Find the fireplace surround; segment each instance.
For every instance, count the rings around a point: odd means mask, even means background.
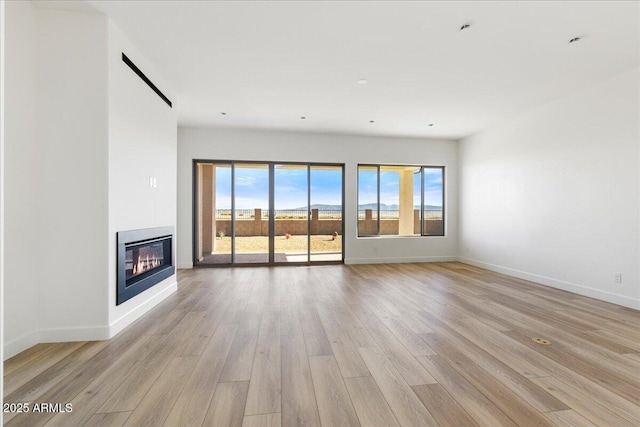
[[[146,290],[165,279],[175,274],[174,250],[173,246],[174,236],[174,227],[169,226],[117,232],[117,295],[116,306]]]

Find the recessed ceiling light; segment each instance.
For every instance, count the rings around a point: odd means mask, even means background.
[[[300,118],[304,120],[305,118],[306,120],[306,116],[301,116]]]
[[[227,115],[227,113],[226,112],[222,112],[219,114],[223,115]]]
[[[460,27],[460,31],[463,31],[469,29],[471,25],[467,23],[468,24],[464,24]]]
[[[375,121],[374,120],[370,120],[369,123],[374,123]]]
[[[357,82],[357,83],[362,85],[367,83],[368,81],[365,79],[359,79]]]
[[[431,123],[427,125],[430,127],[435,126],[433,125],[435,124]]]
[[[575,37],[569,40],[570,45],[572,43],[574,43],[580,40],[580,37]]]

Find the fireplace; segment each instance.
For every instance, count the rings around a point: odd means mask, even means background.
[[[174,227],[159,227],[154,228],[117,232],[117,298],[116,305],[120,304],[169,277],[175,273],[173,244]]]

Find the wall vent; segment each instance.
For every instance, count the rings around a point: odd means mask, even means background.
[[[168,106],[172,108],[172,102],[156,87],[154,83],[150,81],[148,77],[126,56],[124,52],[122,54],[122,61],[127,65],[147,84]]]

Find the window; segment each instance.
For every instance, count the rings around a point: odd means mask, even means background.
[[[358,165],[358,237],[387,235],[388,236],[444,236],[444,166],[367,165]]]

